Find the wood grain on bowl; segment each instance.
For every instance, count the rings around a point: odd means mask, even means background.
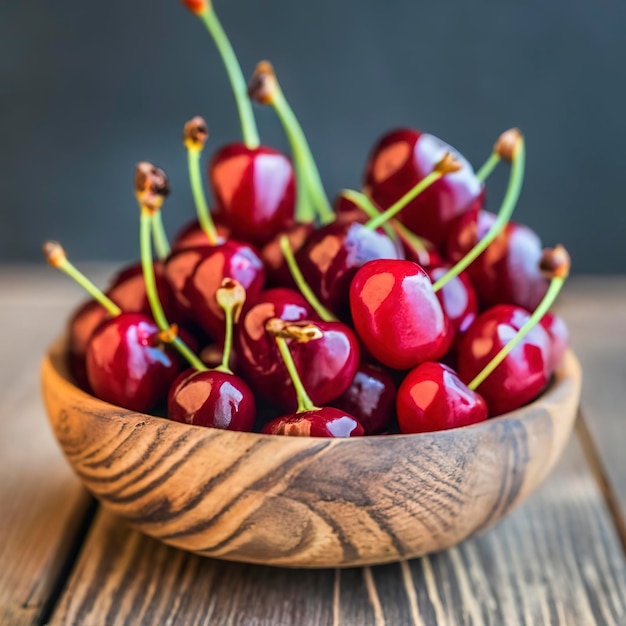
[[[446,548],[493,524],[539,485],[556,462],[572,429],[579,400],[581,373],[576,357],[569,351],[550,389],[535,403],[508,415],[475,426],[429,434],[335,440],[282,437],[200,428],[136,413],[109,405],[78,390],[68,379],[64,366],[64,345],[61,340],[52,347],[43,364],[42,374],[44,398],[53,431],[74,470],[103,505],[143,532],[179,548],[222,559],[294,567],[340,567],[398,561]]]

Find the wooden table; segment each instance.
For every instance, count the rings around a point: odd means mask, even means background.
[[[298,625],[366,625],[549,624],[567,625],[626,624],[626,278],[572,279],[561,301],[560,309],[572,329],[573,344],[585,368],[582,407],[576,433],[557,469],[538,492],[496,527],[452,550],[402,564],[338,571],[293,571],[212,561],[170,549],[131,530],[94,503],[68,467],[51,436],[39,397],[38,364],[45,347],[60,331],[69,310],[82,297],[77,288],[47,268],[0,268],[0,336],[3,356],[0,365],[0,625],[42,624],[87,626],[130,625]],[[107,272],[102,268],[92,273],[102,280]]]

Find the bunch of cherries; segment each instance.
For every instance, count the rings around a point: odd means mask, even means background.
[[[229,75],[242,124],[243,142],[223,146],[211,159],[207,170],[215,206],[209,211],[201,175],[201,156],[209,134],[205,121],[197,116],[184,126],[184,139],[197,218],[181,231],[170,245],[161,220],[161,207],[170,190],[166,173],[148,162],[137,165],[134,187],[140,210],[140,262],[121,271],[103,294],[69,262],[60,244],[50,241],[43,246],[48,262],[74,278],[94,297],[75,312],[69,323],[68,366],[78,385],[102,399],[133,411],[157,411],[166,404],[169,419],[200,426],[283,435],[333,437],[434,431],[478,423],[529,403],[545,390],[569,343],[563,320],[548,312],[568,274],[570,259],[562,246],[542,251],[539,237],[527,227],[509,222],[521,190],[525,155],[523,136],[515,128],[500,135],[488,160],[477,173],[457,151],[433,135],[405,128],[387,134],[374,146],[366,166],[362,191],[344,190],[331,206],[304,134],[268,62],[259,63],[248,86],[210,0],[183,0],[183,4],[201,18],[215,41]],[[290,144],[293,158],[260,144],[251,102],[272,106],[281,121]],[[497,215],[484,211],[486,180],[501,160],[510,164],[509,184]]]

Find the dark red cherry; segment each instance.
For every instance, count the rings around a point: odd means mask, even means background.
[[[299,267],[306,281],[323,304],[341,319],[349,319],[348,293],[350,285],[357,271],[366,263],[375,259],[400,259],[402,255],[389,237],[377,231],[373,231],[358,223],[343,223],[336,221],[314,231],[295,256]]]
[[[295,288],[295,284],[286,263],[281,249],[280,240],[283,235],[287,235],[291,249],[294,253],[300,250],[314,229],[313,224],[299,223],[293,223],[282,230],[263,247],[261,251],[261,258],[266,269],[268,285],[276,287],[284,287]]]
[[[350,385],[346,391],[332,402],[335,407],[342,410],[355,417],[363,427],[365,434],[370,435],[379,434],[387,429],[393,416],[396,393],[396,387],[390,374],[380,367],[367,363],[361,363]]]
[[[196,324],[216,340],[223,336],[224,328],[224,314],[214,297],[224,278],[231,278],[239,282],[246,290],[249,297],[253,297],[261,291],[265,278],[263,265],[253,248],[243,243],[230,240],[214,246],[209,245],[175,251],[167,260],[165,266],[165,274],[181,308]]]
[[[193,371],[175,381],[168,399],[168,416],[172,420],[193,425],[240,431],[251,431],[256,417],[256,404],[251,390],[243,380],[233,374],[212,370],[214,371]]]
[[[344,411],[329,406],[279,417],[269,422],[263,427],[262,432],[266,434],[307,437],[314,437],[337,438],[363,436],[365,431],[358,420]]]
[[[396,407],[400,431],[405,434],[437,431],[466,426],[484,421],[488,418],[487,404],[479,394],[469,389],[459,378],[456,372],[449,367],[440,363],[428,362],[420,365],[409,373],[400,386],[396,401]]]
[[[174,348],[163,346],[158,339],[159,329],[151,319],[140,313],[123,313],[115,317],[105,320],[94,332],[88,344],[86,355],[86,366],[89,384],[96,396],[110,403],[135,411],[147,411],[154,407],[167,393],[168,389],[181,370],[181,360]]]
[[[478,311],[478,301],[475,290],[466,273],[462,273],[456,277],[448,281],[436,294],[444,312],[450,323],[451,343],[459,340],[461,336],[465,333],[476,318]],[[433,283],[443,276],[452,266],[443,262],[435,266],[424,268]]]
[[[289,159],[281,153],[268,147],[262,146],[252,149],[241,143],[233,143],[223,147],[213,157],[209,166],[209,180],[215,196],[217,218],[231,230],[234,238],[262,245],[268,241],[287,223],[294,220],[295,200],[295,181],[293,168]]]
[[[68,323],[68,351],[67,362],[70,373],[79,387],[85,390],[89,390],[86,368],[86,352],[88,343],[94,331],[108,314],[104,308],[96,300],[91,300],[84,303],[75,310]]]
[[[193,247],[207,245],[210,243],[205,233],[202,229],[197,219],[188,223],[178,232],[172,244],[172,250],[176,250]],[[223,240],[230,239],[230,230],[220,223],[214,223],[219,237]]]
[[[490,415],[495,416],[511,411],[524,405],[536,398],[546,388],[550,375],[551,343],[549,335],[541,325],[537,325],[521,341],[476,390],[481,394],[487,403]],[[514,338],[519,330],[530,318],[530,314],[522,308],[510,305],[498,305],[482,313],[474,322],[461,341],[458,352],[458,373],[462,381],[469,384],[510,340]]]
[[[482,207],[484,200],[484,185],[477,179],[469,162],[452,147],[435,136],[412,129],[400,129],[389,133],[380,139],[370,155],[365,172],[365,185],[372,199],[384,210],[389,207],[433,171],[435,165],[449,152],[462,166],[460,170],[449,174],[437,181],[414,200],[400,213],[399,219],[418,235],[426,238],[437,246],[444,244],[453,225],[460,216],[469,212],[475,213]]]
[[[558,368],[569,345],[569,331],[563,319],[555,314],[547,313],[540,321],[541,326],[548,332],[551,340],[551,353],[549,365],[551,372]]]
[[[308,316],[323,333],[323,337],[306,343],[288,340],[288,344],[301,379],[314,404],[322,405],[332,401],[347,389],[352,381],[359,365],[360,353],[357,338],[347,326],[341,323],[317,321],[314,316]],[[296,393],[286,368],[276,349],[271,347],[274,340],[270,334],[261,335],[262,324],[274,317],[287,318],[283,309],[282,317],[279,307],[259,305],[250,309],[240,322],[237,356],[241,373],[258,395],[268,402],[285,410],[296,409]],[[303,321],[299,307],[293,310],[293,316]],[[269,314],[273,307],[279,315]]]
[[[410,261],[377,260],[366,264],[357,272],[350,289],[350,305],[355,328],[359,336],[371,354],[380,362],[395,369],[408,369],[426,361],[435,360],[444,355],[449,346],[449,323],[433,290],[431,281],[421,267]]]
[[[539,262],[542,252],[541,241],[535,232],[526,226],[513,223],[508,223],[504,230],[490,245],[469,267],[467,271],[481,301],[485,306],[492,306],[496,304],[513,304],[529,310],[535,309],[547,291],[548,283],[539,270]],[[482,210],[478,217],[478,222],[466,217],[460,220],[451,234],[447,244],[448,256],[454,264],[467,253],[490,229],[497,217],[493,214]]]

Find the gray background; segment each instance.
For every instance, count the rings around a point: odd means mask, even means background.
[[[572,251],[575,271],[626,272],[626,171],[626,75],[626,1],[566,0],[455,0],[429,3],[404,0],[214,0],[248,75],[261,57],[274,61],[284,89],[308,134],[330,194],[345,186],[358,186],[367,151],[382,132],[398,125],[411,125],[438,135],[455,145],[477,166],[485,159],[498,132],[516,124],[527,136],[528,160],[526,184],[516,218],[537,229],[547,245],[562,241]],[[189,219],[193,212],[180,136],[183,121],[198,113],[206,116],[211,130],[209,149],[239,137],[238,122],[228,83],[216,52],[201,23],[176,0],[111,0],[107,2],[76,0],[2,0],[0,7],[0,260],[39,260],[41,240],[60,238],[74,259],[125,259],[137,256],[137,217],[131,186],[134,163],[143,159],[153,160],[169,172],[173,190],[164,218],[170,231]],[[270,109],[257,109],[263,142],[285,149],[287,145]],[[506,176],[505,168],[489,186],[490,208],[497,206]]]

